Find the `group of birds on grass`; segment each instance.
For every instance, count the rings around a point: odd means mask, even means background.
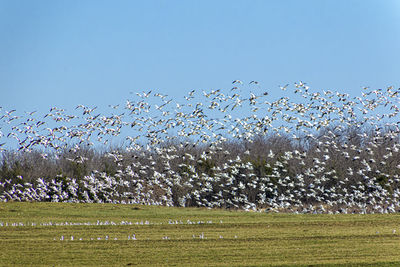
[[[0,200],[137,203],[155,205],[217,207],[251,210],[332,213],[352,213],[395,212],[400,209],[400,193],[399,90],[392,87],[374,90],[363,88],[360,96],[326,90],[313,91],[303,82],[295,83],[291,91],[289,85],[282,86],[275,92],[262,89],[259,82],[253,81],[247,86],[237,79],[229,90],[191,91],[179,102],[166,95],[149,91],[136,94],[123,105],[113,105],[108,115],[101,115],[101,108],[80,105],[70,114],[64,109],[53,107],[47,115],[37,117],[37,112],[29,112],[19,116],[16,110],[6,111],[0,110],[0,150],[7,154],[11,150],[5,146],[12,140],[17,143],[15,153],[27,153],[40,149],[43,159],[54,160],[67,151],[74,156],[68,159],[76,164],[84,164],[91,160],[80,153],[83,148],[105,147],[109,150],[105,154],[117,164],[118,170],[113,176],[95,169],[84,178],[70,177],[57,177],[26,182],[26,176],[17,184],[13,178],[0,183]]]
[[[143,222],[143,221],[138,222],[126,221],[117,222],[111,221],[98,221],[96,222],[43,222],[39,223],[35,222],[6,222],[0,221],[0,227],[19,227],[17,228],[26,227],[55,227],[60,226],[64,227],[87,226],[91,227],[95,226],[99,226],[103,227],[108,226],[135,225],[145,225],[143,226],[152,225],[163,225],[163,222],[156,223],[147,221]],[[63,235],[59,238],[52,239],[58,241],[91,241],[126,240],[131,240],[133,241],[138,240],[135,233],[127,235],[127,238],[110,237],[109,235],[104,235],[100,237],[77,237],[72,235],[68,238]],[[195,224],[199,225],[204,224],[213,224],[213,221],[210,220],[206,221],[202,221],[188,220],[184,223],[181,219],[180,221],[170,219],[166,224],[173,225],[191,225]],[[192,235],[193,240],[196,238],[201,239],[207,239],[203,232],[199,235]],[[162,236],[162,240],[170,240],[171,238],[167,236]],[[224,237],[220,234],[219,237],[221,239]],[[221,219],[219,223],[223,223]],[[237,238],[236,234],[233,238]]]
[[[37,222],[8,222],[0,221],[0,227],[51,227],[61,226],[63,227],[72,226],[70,227],[79,226],[87,226],[91,227],[96,226],[121,226],[134,225],[138,226],[161,225],[165,224],[172,225],[193,225],[212,224],[217,223],[210,220],[205,221],[201,220],[193,220],[187,219],[186,221],[169,219],[165,222],[152,222],[147,220],[143,220],[134,222],[130,221],[125,221],[123,220],[119,222],[112,221],[112,220],[108,221],[108,220],[104,221],[98,220],[95,222],[75,222],[69,221],[57,222],[53,221]],[[224,222],[221,220],[219,220],[219,224],[222,224]]]
[[[65,238],[63,234],[60,238],[53,238],[54,241],[78,241],[76,240],[83,241],[108,241],[115,240],[113,241],[121,240],[125,240],[134,241],[139,240],[134,233],[133,235],[132,235],[128,235],[127,239],[121,239],[123,238],[118,239],[118,237],[113,237],[113,238],[108,235],[100,237],[94,237],[96,238],[91,237],[86,239],[81,237],[77,238],[71,235],[69,238]],[[192,234],[192,239],[207,239],[203,231],[201,234],[197,235]],[[162,236],[161,240],[171,240],[171,237],[167,236]],[[221,235],[218,236],[219,240],[225,238]],[[239,237],[235,234],[232,238],[236,239]],[[181,237],[180,239],[186,239]],[[147,239],[142,239],[145,240]]]

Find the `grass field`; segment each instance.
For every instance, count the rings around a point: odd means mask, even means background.
[[[0,266],[144,266],[148,265],[165,266],[400,266],[400,214],[383,215],[316,215],[274,214],[205,209],[103,204],[31,203],[10,202],[0,204]]]

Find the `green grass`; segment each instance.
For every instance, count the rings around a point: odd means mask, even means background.
[[[0,204],[0,244],[0,266],[145,266],[149,265],[164,266],[400,266],[400,215],[315,215],[273,214],[218,210],[103,204],[31,203],[10,202]],[[90,223],[93,225],[65,225],[65,223]],[[137,240],[128,240],[128,235],[136,234]],[[121,221],[130,221],[133,225],[120,225]],[[98,220],[109,225],[94,225]],[[169,224],[170,220],[181,222],[177,224]],[[53,225],[40,225],[51,221]],[[24,224],[20,226],[12,226],[13,223]],[[109,240],[105,240],[105,235],[109,235]],[[204,240],[198,237],[203,234]],[[64,235],[64,241],[59,239]]]

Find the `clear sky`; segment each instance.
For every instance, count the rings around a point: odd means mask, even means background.
[[[193,89],[206,90],[231,87],[232,80],[239,79],[248,82],[255,79],[267,90],[277,90],[279,85],[290,84],[302,80],[315,90],[330,89],[345,92],[359,92],[362,86],[381,88],[391,85],[399,88],[400,68],[400,1],[396,0],[323,0],[293,1],[219,0],[183,1],[167,0],[163,1],[39,0],[0,0],[0,106],[4,109],[14,109],[26,111],[47,110],[52,106],[69,109],[73,109],[77,104],[92,105],[124,104],[130,93],[151,90],[177,97]]]

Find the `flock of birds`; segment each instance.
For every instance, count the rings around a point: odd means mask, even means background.
[[[283,86],[274,91],[265,91],[256,80],[247,85],[236,79],[230,90],[189,91],[180,102],[169,96],[149,91],[135,94],[122,105],[110,106],[106,112],[101,108],[79,105],[71,112],[55,107],[42,116],[35,112],[20,114],[15,110],[7,111],[0,109],[0,152],[5,160],[10,154],[21,155],[39,151],[41,159],[54,162],[65,159],[78,166],[88,166],[92,159],[83,153],[89,149],[104,148],[103,156],[112,160],[118,170],[112,174],[94,169],[84,177],[41,177],[34,180],[24,177],[0,178],[0,200],[134,203],[156,205],[218,207],[251,210],[327,213],[381,213],[400,211],[400,191],[399,90],[392,87],[374,90],[363,88],[360,96],[330,91],[314,92],[303,82]]]
[[[134,222],[130,221],[122,221],[118,222],[110,221],[102,221],[98,220],[95,222],[67,222],[69,221],[61,222],[54,222],[50,221],[44,222],[6,222],[0,221],[0,228],[5,227],[11,227],[20,229],[26,227],[56,227],[60,226],[65,227],[72,227],[77,226],[82,227],[86,226],[91,227],[99,226],[103,228],[110,226],[119,226],[134,225],[138,226],[159,225],[167,224],[172,225],[201,225],[205,224],[209,225],[218,223],[211,220],[205,221],[199,221],[187,219],[185,222],[181,220],[172,220],[170,219],[165,222],[151,222],[147,220],[143,221],[143,220]],[[54,241],[101,241],[124,240],[129,240],[133,241],[138,240],[149,240],[149,237],[142,237],[144,236],[137,237],[135,233],[123,236],[119,235],[118,237],[112,237],[108,234],[94,237],[79,237],[72,235],[68,237],[62,235],[58,237],[53,238]],[[197,239],[207,239],[204,234],[204,232],[198,235],[193,234],[190,238]],[[172,239],[168,236],[163,235],[161,238],[163,240],[169,240]],[[218,235],[219,240],[224,238],[222,235]],[[181,236],[180,238],[188,239],[188,237]],[[220,220],[218,224],[223,224],[222,220]],[[237,239],[237,234],[232,237]]]

